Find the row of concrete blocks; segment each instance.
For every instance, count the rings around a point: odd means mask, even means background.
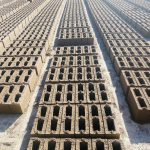
[[[79,83],[60,83],[55,84],[47,83],[44,87],[44,88],[40,102],[40,104],[70,104],[68,103],[75,104],[81,104],[79,103],[88,104],[96,103],[99,104],[112,103],[114,100],[113,95],[110,93],[108,87],[107,89],[107,84],[103,83],[85,83],[81,82]]]
[[[58,38],[56,42],[58,46],[64,46],[75,45],[73,46],[80,45],[93,45],[94,43],[94,38],[92,34],[90,33],[81,33],[77,35],[62,35],[59,37]]]
[[[109,50],[109,54],[112,61],[113,61],[114,63],[115,57],[120,56],[127,56],[125,57],[129,56],[131,57],[132,56],[137,56],[135,57],[142,56],[150,56],[150,47],[111,47],[107,50]]]
[[[87,69],[84,67],[74,67],[70,68],[65,68],[64,71],[71,71],[69,72],[59,73],[58,68],[55,70],[58,70],[54,73],[48,72],[48,75],[46,79],[46,82],[52,83],[65,82],[65,83],[69,81],[70,82],[75,82],[75,83],[80,81],[81,82],[100,82],[98,81],[104,82],[105,80],[103,76],[102,72],[98,71],[96,73],[96,68],[94,67],[88,67]],[[61,71],[63,71],[63,68],[61,68]],[[97,69],[99,69],[100,70],[98,66]],[[95,72],[92,72],[93,71]]]
[[[149,66],[150,62],[150,58],[147,56],[143,57],[145,56],[142,57],[142,56],[139,57],[133,56],[129,57],[115,57],[114,65],[117,73],[120,75],[121,70],[149,70],[150,68],[150,64]]]
[[[131,109],[133,116],[135,121],[142,123],[148,122],[150,121],[149,118],[150,114],[149,107],[150,102],[149,101],[150,97],[148,96],[150,95],[149,88],[144,87],[142,82],[145,82],[145,85],[149,87],[149,74],[148,69],[149,71],[149,65],[150,61],[148,56],[146,57],[144,57],[144,55],[139,56],[141,57],[134,57],[136,56],[128,57],[122,57],[114,56],[114,64],[117,72],[120,76],[121,81],[122,85],[127,97],[127,100]],[[116,48],[117,50],[117,47],[113,47],[113,45],[107,45],[109,52],[113,49],[111,48]],[[135,83],[128,83],[131,82],[127,79],[131,77],[129,76],[134,77],[134,79]],[[141,87],[134,87],[134,85],[139,86],[143,86]],[[112,16],[108,14],[108,18]],[[141,72],[139,71],[144,70],[146,71]],[[100,18],[96,18],[94,15],[95,19],[99,19]],[[127,72],[125,71],[121,71],[123,70],[127,70]],[[129,70],[131,70],[130,74],[129,71]],[[103,38],[105,41],[104,37],[103,35]],[[100,22],[99,22],[100,24],[102,23]],[[122,48],[121,46],[120,50]],[[119,25],[119,20],[118,23]],[[127,76],[124,75],[126,74]],[[121,72],[121,76],[120,74]]]
[[[1,76],[0,80],[0,84],[3,85],[12,85],[12,84],[16,85],[25,84],[29,85],[30,90],[33,91],[35,84],[37,80],[38,76],[35,69],[8,69],[10,70],[4,69],[0,69],[0,76]]]
[[[5,70],[10,69],[35,69],[38,75],[39,75],[43,64],[42,60],[40,56],[34,56],[30,57],[30,56],[15,57],[9,56],[11,57],[7,56],[7,57],[2,56],[1,58],[0,56],[0,68],[3,69],[7,69]]]
[[[63,55],[70,56],[68,55],[72,56],[71,55],[75,56],[82,55],[97,55],[99,53],[95,45],[89,46],[91,45],[87,46],[89,45],[85,46],[74,46],[70,47],[72,46],[60,47],[55,48],[56,53],[55,56],[65,56]]]
[[[149,43],[144,41],[145,40],[140,39],[138,40],[134,39],[130,40],[128,39],[124,40],[120,39],[121,40],[104,40],[105,44],[107,48],[112,47],[145,47],[150,46],[150,44]]]
[[[144,1],[143,3],[141,0],[134,0],[133,2],[132,0],[127,0],[130,3],[140,8],[145,9],[146,11],[150,11],[149,9],[149,2],[148,1]],[[142,2],[142,3],[141,2]]]
[[[40,106],[38,112],[37,116],[38,115],[34,121],[34,124],[31,132],[31,136],[34,137],[61,137],[65,138],[72,137],[81,138],[85,137],[108,138],[108,139],[113,138],[119,138],[119,134],[117,126],[111,105],[88,105],[84,104],[72,105],[68,104],[70,105],[45,105]],[[102,113],[101,111],[102,108]]]
[[[16,27],[15,25],[12,30],[11,32],[9,28],[8,32],[9,31],[7,35],[3,38],[1,39],[0,44],[1,51],[2,53],[5,49],[7,47],[11,44],[16,37],[18,37],[18,36],[25,28],[33,19],[42,9],[43,8],[45,7],[48,2],[46,1],[45,0],[42,4],[42,2],[35,6],[35,9],[34,7],[31,9],[29,10],[31,11],[27,11],[29,12],[24,14],[27,16],[21,19],[18,20],[21,20],[17,22]],[[5,32],[6,34],[6,30],[5,28]],[[30,8],[32,6],[31,4]],[[16,21],[16,16],[15,19]],[[34,4],[32,5],[34,6]]]
[[[17,0],[4,0],[6,1],[1,1],[0,4],[0,8],[6,7],[6,6],[10,5],[16,1]]]
[[[55,56],[52,61],[50,65],[50,67],[62,67],[60,66],[64,67],[75,66],[73,67],[84,66],[96,66],[101,65],[101,63],[100,56],[98,55],[80,55],[76,56],[63,56],[61,57]]]
[[[68,29],[78,28],[82,28],[89,27],[89,25],[87,21],[86,20],[82,20],[70,21],[66,21],[68,20],[65,21],[61,23],[60,24],[60,28],[68,28],[66,29],[70,28]]]
[[[123,22],[120,20],[118,22],[118,17],[113,16],[113,20],[114,19],[112,22],[113,23],[110,23],[109,19],[112,17],[112,13],[109,17],[107,14],[106,18],[108,18],[108,20],[104,19],[102,19],[103,15],[102,16],[103,12],[102,11],[102,14],[98,17],[99,21],[98,19],[97,24],[101,24],[99,25],[98,25],[101,30],[102,33],[104,34],[108,33],[106,34],[111,33],[130,33],[130,35],[134,35],[133,34],[134,31],[130,30],[129,26],[128,26]],[[115,19],[117,21],[114,21]],[[111,26],[109,25],[111,24]]]
[[[8,47],[10,48],[6,49],[6,51],[4,51],[2,55],[5,57],[10,56],[14,57],[21,56],[19,57],[33,56],[37,56],[41,57],[43,63],[45,61],[46,53],[47,50],[46,47]]]
[[[1,8],[0,13],[0,22],[6,19],[10,16],[17,12],[17,11],[21,9],[25,6],[29,4],[29,2],[25,0],[21,0],[23,1],[15,1],[17,2],[10,4],[12,5],[9,5],[6,7]]]
[[[131,24],[134,28],[136,27],[140,33],[144,35],[142,36],[149,37],[150,33],[150,31],[147,25],[146,26],[146,23],[144,27],[143,24],[141,24],[142,21],[143,23],[143,20],[142,19],[136,17],[131,17],[133,16],[133,12],[132,14],[130,14],[126,11],[122,11],[122,9],[123,7],[119,5],[120,7],[115,6],[115,3],[107,2],[108,5],[120,16],[126,21]],[[148,23],[150,21],[148,20],[147,20]],[[146,21],[146,18],[144,18],[145,20]],[[140,19],[140,21],[139,23],[139,19]]]
[[[76,139],[70,138],[36,138],[30,138],[30,139],[27,150],[42,150],[40,149],[49,150],[83,150],[96,150],[94,149],[101,150],[125,150],[125,148],[121,140],[116,140],[110,139],[112,140],[103,139],[97,138],[99,139],[83,138],[74,138]]]
[[[134,70],[122,70],[120,75],[120,79],[123,87],[123,89],[126,95],[128,92],[130,87],[146,87],[144,88],[148,87],[146,88],[150,87],[150,72],[149,70],[145,71],[139,71],[141,70],[134,71],[136,70],[132,71]]]
[[[135,40],[140,40],[143,38],[141,36],[137,34],[132,32],[133,33],[112,33],[104,34],[104,38],[107,40],[130,40],[135,39],[133,40],[137,39]]]
[[[52,25],[55,19],[53,18],[55,18],[60,5],[61,4],[57,2],[58,4],[57,8],[55,9],[54,10],[55,6],[54,7],[53,10],[50,9],[55,3],[53,5],[51,4],[52,2],[48,4],[33,20],[32,23],[29,24],[21,34],[16,40],[44,40],[49,39],[50,42],[51,40],[50,31],[53,30],[54,27]],[[40,20],[40,24],[35,24],[35,21],[38,21],[36,20]],[[47,25],[43,25],[44,22]],[[45,16],[42,15],[45,14]],[[34,25],[33,23],[34,21]]]

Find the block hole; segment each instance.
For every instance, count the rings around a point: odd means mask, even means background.
[[[59,74],[59,80],[62,80],[63,78],[63,74],[61,74],[63,73]]]
[[[94,91],[94,85],[91,83],[89,83],[88,87],[89,91]]]
[[[40,141],[36,141],[38,140],[34,141],[33,140],[32,150],[39,150],[40,146]]]
[[[79,130],[85,130],[85,119],[81,118],[79,120]]]
[[[115,127],[114,120],[111,118],[107,118],[107,122],[108,130],[111,131],[115,131]]]
[[[121,148],[121,144],[119,142],[115,141],[113,143],[112,141],[112,146],[113,150],[123,150]]]
[[[50,94],[49,93],[45,93],[44,100],[45,101],[47,101],[48,103],[49,99]]]
[[[146,103],[145,103],[144,99],[140,98],[138,98],[138,100],[140,107],[147,107]]]
[[[60,84],[58,85],[57,86],[57,93],[58,91],[61,92],[62,90],[62,85]]]
[[[2,101],[7,102],[10,96],[11,95],[7,94],[4,96],[4,100]]]
[[[66,109],[66,116],[72,116],[72,107],[71,106],[67,106]]]
[[[49,76],[49,80],[53,80],[54,76],[55,75],[51,74]]]
[[[90,101],[95,101],[96,100],[95,95],[95,93],[91,92],[89,93],[90,99]]]
[[[5,81],[8,82],[9,82],[10,78],[10,76],[7,76]]]
[[[103,101],[108,101],[107,93],[106,92],[102,92],[101,95]]]
[[[88,143],[86,142],[80,142],[80,150],[88,150]]]
[[[72,85],[70,83],[67,87],[68,92],[71,91],[72,91]]]
[[[49,141],[48,144],[48,150],[55,150],[56,144],[56,142],[54,141]]]
[[[91,107],[92,111],[92,116],[98,116],[98,110],[97,106],[93,106]]]
[[[112,116],[112,114],[111,107],[109,106],[104,106],[105,115],[108,116]]]
[[[38,119],[37,129],[38,131],[42,131],[43,125],[44,124],[44,120],[40,119]]]
[[[52,86],[51,85],[47,85],[47,92],[51,92],[51,90]]]
[[[134,89],[134,92],[136,96],[141,96],[141,94],[139,90],[140,89]]]
[[[85,108],[86,107],[82,106],[77,107],[79,108],[79,116],[85,116]]]
[[[27,82],[28,82],[29,78],[29,76],[25,76],[25,77],[24,81]]]
[[[78,91],[83,91],[83,86],[80,82],[80,84],[78,84]]]
[[[150,97],[150,89],[146,89],[145,91],[148,97]]]
[[[60,73],[64,73],[64,68],[60,68]]]
[[[105,90],[105,85],[103,84],[99,84],[99,87],[100,91],[105,91],[106,89]]]
[[[47,111],[47,107],[43,106],[42,105],[41,112],[41,116],[44,117],[45,117]]]
[[[59,114],[60,108],[59,106],[54,106],[53,112],[53,116],[57,116],[58,118]]]
[[[68,74],[68,80],[72,80],[73,76],[73,74]]]
[[[21,97],[21,94],[17,94],[15,97],[15,102],[18,102]]]
[[[72,93],[67,93],[67,101],[72,101]]]
[[[0,86],[0,93],[3,91],[4,87],[2,86]]]
[[[65,118],[65,130],[67,130],[71,131],[71,119],[67,118],[66,120]]]
[[[14,88],[14,86],[10,86],[9,91],[9,93],[13,93],[12,92]]]
[[[104,145],[104,143],[100,141],[97,141],[96,144],[96,150],[105,150]]]
[[[100,131],[100,126],[99,119],[97,118],[93,118],[92,120],[93,130],[96,131]]]
[[[64,144],[64,150],[71,150],[71,142],[69,141],[65,141]]]
[[[57,93],[55,99],[55,101],[60,101],[61,95],[60,93]]]
[[[54,119],[51,120],[51,129],[52,131],[56,131],[57,127],[58,120],[54,118]]]
[[[78,93],[78,101],[81,101],[79,100],[83,101],[84,99],[83,93]]]

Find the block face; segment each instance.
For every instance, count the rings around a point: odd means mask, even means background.
[[[134,119],[138,122],[149,122],[150,110],[149,98],[146,96],[144,92],[145,92],[145,88],[130,88],[130,90],[128,96],[129,105],[130,105],[133,115]],[[143,116],[144,114],[144,118]]]
[[[0,108],[0,113],[23,113],[26,109],[28,105],[28,103],[30,100],[30,90],[28,85],[21,84],[23,85],[10,85],[12,86],[6,85],[0,85],[0,90],[1,88],[0,93],[1,101],[0,106],[1,110]]]

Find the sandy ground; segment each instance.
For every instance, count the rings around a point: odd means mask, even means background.
[[[136,123],[132,121],[130,113],[120,84],[119,79],[114,69],[107,52],[99,35],[97,34],[95,35],[96,39],[97,37],[96,44],[98,43],[100,47],[100,51],[102,59],[103,68],[105,69],[104,73],[107,74],[105,78],[106,78],[110,89],[114,97],[115,102],[116,104],[115,111],[116,119],[121,136],[121,138],[124,144],[126,149],[131,150],[150,150],[150,124],[142,125]],[[49,59],[51,57],[47,57],[39,79],[40,79],[33,94],[27,111],[22,115],[0,115],[0,150],[20,150],[18,149],[24,150],[26,149],[29,139],[30,131],[32,127],[34,118],[36,114],[37,108],[37,103],[40,99],[43,86],[43,82],[46,76],[46,75],[45,71],[47,66],[50,62]],[[89,15],[90,21],[92,24],[93,30],[96,31],[96,28],[90,15],[88,11],[87,14]]]

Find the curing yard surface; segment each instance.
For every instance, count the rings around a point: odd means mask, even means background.
[[[91,22],[91,18],[89,21],[93,29],[94,35],[97,40],[96,44],[98,43],[100,47],[102,61],[103,67],[106,72],[107,73],[105,78],[109,84],[108,83],[109,88],[113,94],[115,101],[115,109],[116,121],[119,128],[120,138],[122,141],[124,145],[127,150],[150,150],[150,124],[144,124],[144,125],[136,123],[132,120],[130,111],[126,102],[125,97],[120,84],[119,78],[114,69],[112,63],[108,54],[103,45],[101,45],[101,39],[98,34],[95,34],[96,29],[95,25]],[[36,87],[32,95],[32,97],[30,102],[28,108],[24,114],[20,115],[0,115],[0,150],[25,150],[27,147],[29,140],[30,136],[30,132],[32,128],[34,119],[37,111],[38,103],[39,100],[41,96],[43,84],[43,80],[45,77],[45,70],[48,64],[49,56],[47,56],[46,60],[43,67]],[[84,10],[87,11],[87,16],[90,18],[87,9]]]

